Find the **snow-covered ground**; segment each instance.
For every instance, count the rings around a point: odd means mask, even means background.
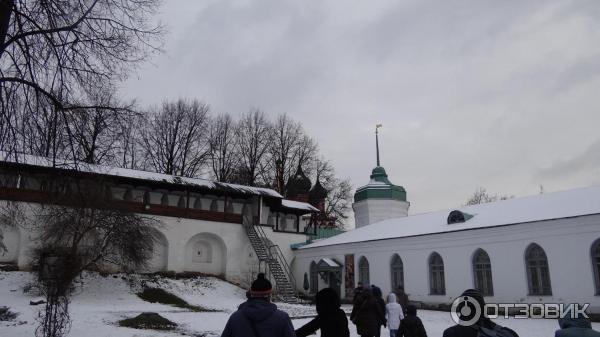
[[[229,316],[245,298],[245,290],[215,278],[203,278],[176,280],[162,278],[151,280],[135,275],[111,275],[106,277],[90,273],[78,282],[70,306],[72,325],[69,336],[111,337],[190,336],[219,336]],[[37,314],[42,306],[31,306],[29,302],[38,298],[30,292],[24,293],[23,288],[32,282],[34,274],[21,272],[0,272],[0,306],[7,306],[20,315],[13,322],[0,322],[0,336],[13,337],[30,337],[34,335]],[[192,312],[170,306],[145,302],[135,295],[144,285],[162,288],[179,296],[191,304],[222,311],[220,312]],[[179,324],[180,329],[174,332],[162,332],[150,330],[141,330],[119,327],[116,322],[122,319],[136,316],[142,312],[156,312],[168,319]],[[552,337],[558,324],[553,320],[532,320],[498,319],[498,323],[512,328],[522,336],[537,337]],[[420,311],[419,315],[423,321],[429,336],[441,336],[444,329],[453,324],[448,312]],[[315,314],[314,307],[300,305],[278,304],[280,308],[286,311],[292,318]],[[298,327],[307,322],[309,318],[293,319],[294,326]],[[350,329],[352,336],[356,336],[355,327],[351,324]],[[600,324],[594,323],[594,328],[600,331]],[[384,331],[381,335],[386,336],[388,331]]]

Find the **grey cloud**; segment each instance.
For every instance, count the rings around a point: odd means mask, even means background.
[[[597,127],[600,123],[597,100],[600,63],[600,3],[596,1],[368,1],[187,1],[185,16],[168,8],[163,19],[175,27],[166,45],[166,52],[124,85],[124,93],[150,105],[166,97],[191,96],[206,100],[218,112],[239,113],[256,106],[271,114],[286,112],[302,122],[319,143],[323,153],[332,160],[340,174],[351,178],[356,187],[366,183],[374,162],[373,124],[384,123],[381,136],[383,163],[392,181],[407,187],[412,213],[460,205],[480,185],[500,194],[521,195],[536,193],[541,182],[550,190],[594,183],[598,160],[584,156],[597,139]],[[539,167],[558,167],[562,158],[574,158],[575,153],[581,153],[570,179],[560,174],[541,173]],[[560,172],[570,172],[567,166]]]

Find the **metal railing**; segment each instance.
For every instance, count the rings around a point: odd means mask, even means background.
[[[263,228],[259,225],[255,225],[248,221],[246,216],[244,216],[244,225],[248,227],[248,230],[255,230],[255,232],[261,241],[266,247],[267,260],[267,264],[274,260],[278,263],[291,285],[293,293],[297,297],[296,281],[291,270],[291,267],[288,263],[279,246],[275,244],[273,244],[271,240],[269,240]]]

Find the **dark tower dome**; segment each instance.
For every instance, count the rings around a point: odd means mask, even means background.
[[[321,184],[317,175],[316,183],[310,191],[308,197],[308,202],[312,205],[317,208],[322,212],[325,212],[325,200],[328,194],[328,192]]]
[[[295,174],[289,178],[286,188],[286,197],[291,199],[296,198],[301,195],[307,196],[310,190],[312,185],[310,180],[304,173],[300,164]]]
[[[328,194],[328,191],[321,185],[318,176],[315,184],[312,188],[309,193],[309,201],[312,205],[312,203],[317,203],[321,200],[326,198]]]

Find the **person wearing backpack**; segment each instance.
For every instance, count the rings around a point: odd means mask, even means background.
[[[260,273],[257,278],[252,284],[249,293],[249,299],[240,305],[237,311],[232,314],[227,322],[223,331],[220,337],[295,337],[294,329],[291,321],[287,313],[277,309],[276,305],[270,302],[270,297],[272,290],[272,286],[269,280],[266,279],[264,274]]]
[[[558,321],[560,329],[555,332],[555,337],[600,337],[600,332],[593,330],[591,324],[591,319],[584,317],[572,317],[568,316],[564,318],[560,318]]]
[[[483,295],[478,290],[472,289],[466,289],[461,295],[461,297],[471,297],[477,302],[480,307],[482,312],[479,320],[472,325],[466,326],[458,324],[448,328],[443,332],[443,337],[519,337],[517,333],[510,329],[494,323],[485,315],[485,303]]]
[[[296,337],[305,337],[314,333],[320,329],[320,337],[349,337],[348,321],[345,313],[340,307],[341,305],[339,296],[335,290],[331,288],[325,288],[316,293],[316,306],[317,316],[312,320],[300,328],[296,330]]]
[[[379,322],[385,320],[385,313],[377,302],[370,289],[366,287],[357,298],[354,304],[350,318],[352,322],[356,325],[357,333],[362,337],[372,337],[376,336],[379,326]]]
[[[396,295],[394,293],[390,293],[387,298],[388,303],[386,305],[386,315],[388,327],[390,331],[390,337],[396,337],[397,335],[400,324],[400,322],[404,317],[403,313],[403,309],[399,303],[397,303]]]
[[[405,318],[401,320],[400,325],[398,332],[397,337],[427,337],[426,331],[421,320],[417,315],[417,310],[416,306],[409,304],[406,310],[406,314]]]

